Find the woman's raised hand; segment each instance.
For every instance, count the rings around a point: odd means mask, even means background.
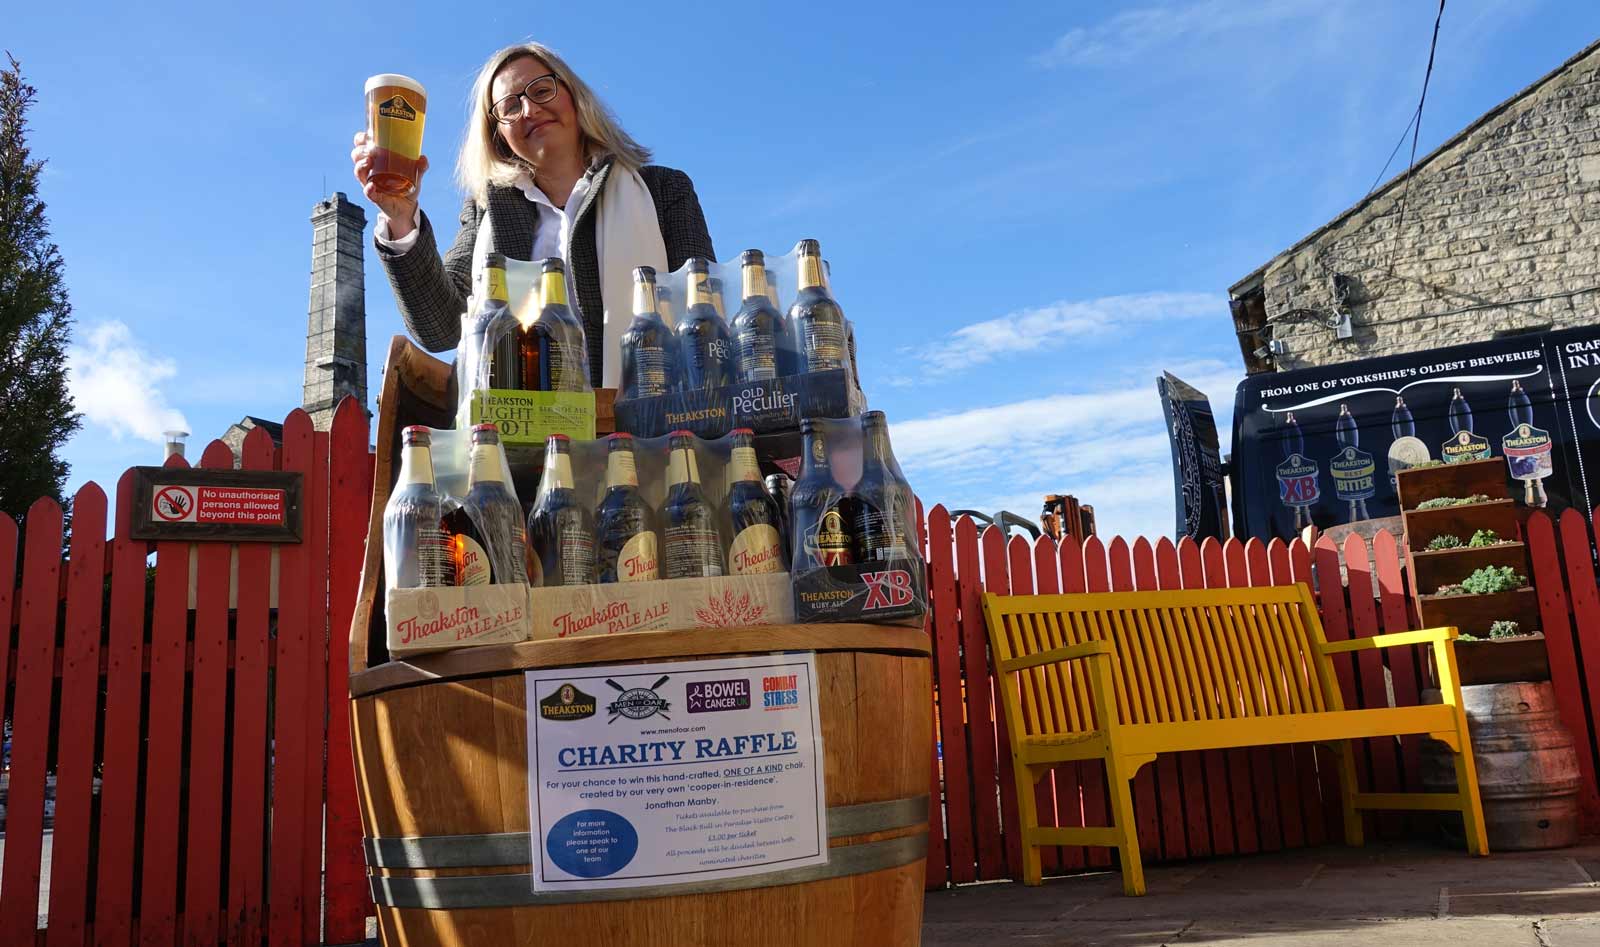
[[[362,187],[364,195],[379,208],[389,220],[389,239],[402,239],[413,231],[421,182],[429,164],[426,156],[419,157],[417,168],[417,186],[407,195],[398,195],[377,189],[369,180],[372,167],[372,154],[369,136],[364,130],[355,134],[351,155],[355,177]]]

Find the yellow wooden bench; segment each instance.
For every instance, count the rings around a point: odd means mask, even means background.
[[[1467,721],[1461,702],[1454,648],[1455,628],[1434,628],[1328,643],[1308,587],[1302,585],[1183,591],[1020,596],[984,595],[984,610],[1008,728],[1021,817],[1025,884],[1041,884],[1040,845],[1110,846],[1119,850],[1125,893],[1138,896],[1146,892],[1129,786],[1137,771],[1160,753],[1304,742],[1332,744],[1339,773],[1346,843],[1359,846],[1363,839],[1360,809],[1454,810],[1463,813],[1469,852],[1488,854]],[[1359,651],[1431,643],[1444,703],[1414,707],[1345,710],[1330,658]],[[1427,733],[1453,750],[1458,793],[1362,793],[1357,790],[1351,739]],[[1055,763],[1103,759],[1110,786],[1110,827],[1041,827],[1038,823],[1034,785]]]

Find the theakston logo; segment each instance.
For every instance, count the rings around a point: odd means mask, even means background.
[[[380,116],[407,121],[416,121],[417,111],[401,94],[396,94],[378,105]]]
[[[596,714],[597,702],[594,697],[583,692],[571,683],[564,683],[553,693],[539,702],[539,713],[543,719],[555,721],[567,721],[585,719]]]

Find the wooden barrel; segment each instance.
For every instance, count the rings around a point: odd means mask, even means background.
[[[1572,736],[1560,721],[1553,686],[1546,682],[1472,685],[1461,688],[1470,731],[1490,851],[1506,851],[1560,848],[1576,844],[1579,833],[1578,792],[1581,778]],[[1422,761],[1422,782],[1429,791],[1455,791],[1455,780],[1451,756],[1442,743],[1426,741]],[[1424,694],[1425,702],[1438,703],[1438,691]],[[1446,829],[1459,832],[1458,824]]]
[[[448,425],[449,368],[397,338],[386,370],[377,435],[377,469],[366,559],[350,643],[351,728],[369,874],[382,940],[387,945],[729,945],[771,941],[800,945],[911,945],[920,941],[931,768],[931,681],[928,637],[921,629],[864,625],[799,625],[636,633],[491,646],[388,662],[383,645],[381,520],[398,456],[400,427],[412,423]],[[774,653],[815,653],[829,851],[827,864],[697,884],[536,894],[532,892],[525,670],[639,663]]]
[[[353,746],[372,888],[385,945],[551,944],[661,945],[748,944],[772,937],[789,944],[842,945],[915,944],[919,940],[929,808],[931,701],[927,636],[919,629],[850,625],[805,625],[638,633],[488,647],[387,664],[351,674]],[[830,847],[827,865],[699,884],[535,894],[531,882],[524,670],[776,652],[815,652]]]

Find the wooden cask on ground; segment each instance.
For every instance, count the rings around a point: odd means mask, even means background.
[[[354,753],[368,860],[383,942],[392,945],[551,944],[662,945],[749,944],[771,935],[795,945],[887,945],[919,942],[927,831],[931,696],[928,640],[922,630],[847,624],[654,632],[498,646],[396,662],[351,674]],[[816,653],[830,843],[828,865],[698,885],[534,895],[531,884],[524,670],[598,663],[638,663],[774,651]]]

